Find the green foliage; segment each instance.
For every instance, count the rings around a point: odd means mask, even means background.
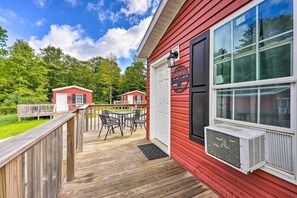
[[[2,101],[4,105],[13,105],[27,103],[39,103],[47,100],[46,94],[47,80],[46,76],[47,70],[44,66],[44,64],[35,54],[33,49],[29,45],[29,44],[22,40],[17,40],[13,45],[10,54],[9,58],[3,59],[4,63],[4,69],[7,73],[7,75],[5,87],[5,91],[2,96]]]
[[[8,52],[6,48],[7,46],[7,44],[6,43],[8,38],[7,31],[0,26],[0,56],[8,55],[7,54]]]
[[[65,86],[77,85],[89,89],[93,90],[93,103],[111,103],[116,99],[120,99],[120,95],[125,92],[135,90],[145,91],[145,87],[146,79],[144,61],[135,57],[133,63],[126,69],[125,74],[121,76],[121,70],[117,62],[117,57],[111,53],[107,58],[99,57],[95,57],[86,61],[82,61],[64,53],[61,49],[51,46],[41,49],[39,54],[35,53],[28,43],[22,40],[18,40],[7,50],[6,42],[7,40],[7,31],[0,26],[0,50],[2,50],[0,54],[0,66],[1,70],[0,81],[0,108],[2,105],[3,113],[10,112],[14,112],[13,110],[17,104],[40,103],[47,103],[52,101],[52,89]],[[12,105],[12,108],[7,108]]]
[[[131,66],[127,67],[127,68],[124,75],[121,80],[120,86],[122,93],[131,91],[135,90],[144,91],[145,93],[146,89],[146,70],[144,60],[135,57],[133,61]]]
[[[34,119],[30,119],[22,120],[19,124],[18,119],[16,114],[12,114],[14,115],[10,115],[0,116],[0,139],[3,139],[8,137],[17,135],[28,130],[40,125],[48,121],[48,119],[42,119],[38,120]]]
[[[13,114],[17,113],[17,107],[15,106],[1,106],[0,109],[0,115],[4,115]]]

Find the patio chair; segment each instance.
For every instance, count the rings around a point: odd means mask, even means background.
[[[134,131],[135,131],[137,130],[137,126],[140,125],[144,125],[145,131],[146,129],[146,113],[142,114],[136,117],[135,118],[133,121],[134,127],[135,125]],[[131,135],[132,133],[133,131],[131,131]]]
[[[99,132],[98,137],[99,138],[103,128],[103,126],[107,127],[107,129],[108,129],[104,140],[106,140],[108,133],[112,131],[114,133],[115,133],[114,130],[115,128],[120,127],[121,134],[123,137],[123,134],[119,120],[117,120],[111,119],[111,117],[106,115],[100,114],[99,115],[102,123],[101,128]]]
[[[144,125],[144,126],[146,130],[146,113],[142,114],[140,114],[141,112],[141,110],[135,110],[134,113],[135,114],[131,117],[126,118],[127,121],[130,122],[130,125],[126,125],[129,126],[131,129],[131,134],[137,130],[137,126],[140,125]]]
[[[133,123],[134,125],[133,120],[135,120],[135,118],[139,117],[141,113],[141,110],[134,110],[132,114],[132,116],[128,117],[125,118],[125,126],[127,126],[131,128],[131,131],[134,127],[133,126]]]

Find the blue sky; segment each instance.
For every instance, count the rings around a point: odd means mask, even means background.
[[[116,0],[112,1],[108,0],[1,0],[0,5],[0,25],[8,31],[8,44],[11,45],[17,39],[22,39],[28,42],[36,51],[49,45],[61,48],[64,52],[82,60],[86,60],[95,56],[101,56],[105,57],[113,52],[118,58],[119,64],[123,70],[130,65],[131,61],[159,3],[160,0]]]

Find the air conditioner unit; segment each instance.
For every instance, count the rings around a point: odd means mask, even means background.
[[[205,127],[205,152],[209,155],[242,172],[248,174],[266,164],[265,157],[265,150],[267,151],[265,142],[266,140],[265,135],[265,131],[257,130],[246,128],[237,127],[224,124],[219,124],[217,125]]]

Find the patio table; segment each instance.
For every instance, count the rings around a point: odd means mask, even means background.
[[[113,114],[118,116],[120,123],[121,127],[124,128],[125,126],[125,117],[128,116],[128,115],[133,113],[133,111],[113,111],[109,113],[112,114]]]

